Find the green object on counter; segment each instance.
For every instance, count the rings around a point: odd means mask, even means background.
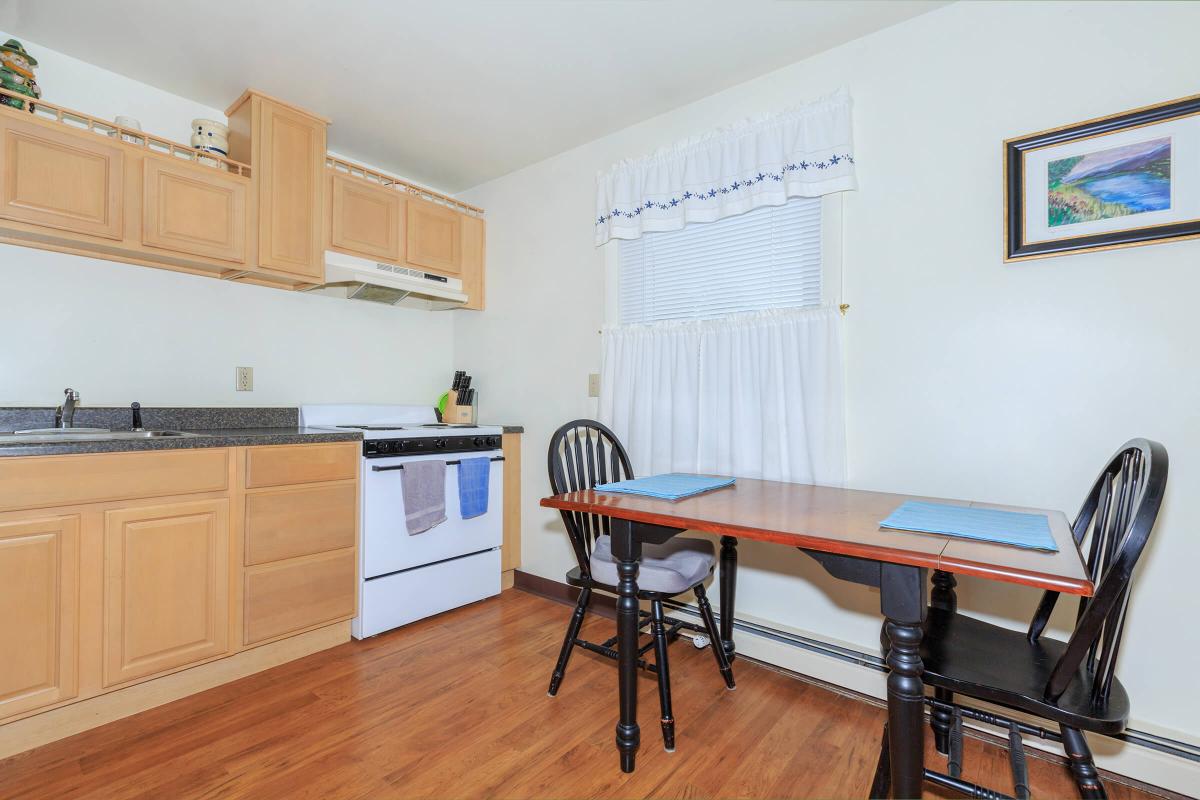
[[[441,395],[437,404],[437,409],[440,414],[444,414],[449,401],[449,391]]]

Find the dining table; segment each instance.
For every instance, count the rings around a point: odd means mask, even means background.
[[[720,643],[731,659],[736,655],[733,639],[738,541],[746,539],[799,548],[817,561],[832,577],[879,589],[887,672],[886,762],[881,760],[871,792],[887,789],[892,797],[920,798],[924,776],[925,693],[920,648],[928,606],[955,609],[956,574],[1090,597],[1094,591],[1067,517],[1058,511],[806,484],[740,478],[728,486],[677,500],[588,489],[543,498],[541,506],[607,517],[613,557],[617,562],[618,710],[616,741],[622,771],[633,772],[640,741],[636,691],[639,626],[638,577],[643,543],[660,544],[688,529],[720,536]],[[907,500],[1046,515],[1057,550],[1053,552],[935,534],[881,528],[880,523]]]

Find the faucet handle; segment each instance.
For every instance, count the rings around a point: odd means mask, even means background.
[[[133,402],[130,407],[132,416],[131,427],[132,431],[140,431],[144,430],[141,412],[141,406],[139,402]]]
[[[66,398],[72,400],[77,401],[81,398],[78,392],[70,388],[67,388],[63,391]]]

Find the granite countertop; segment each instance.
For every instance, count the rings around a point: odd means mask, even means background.
[[[0,457],[33,456],[135,451],[353,441],[362,440],[361,431],[341,431],[300,427],[297,408],[186,408],[143,408],[143,424],[147,430],[177,430],[196,435],[141,439],[94,440],[67,442],[5,442],[6,436],[0,433]],[[0,408],[0,432],[51,427],[53,423],[53,409],[35,408]],[[81,408],[76,412],[75,427],[96,427],[119,431],[130,431],[131,414],[128,408]]]
[[[524,433],[524,427],[521,425],[501,425],[503,433],[509,434],[513,433],[520,434]]]

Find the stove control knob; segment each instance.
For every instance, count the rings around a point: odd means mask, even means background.
[[[474,437],[473,442],[473,446],[478,447],[482,446],[484,443],[484,439],[481,437]]]
[[[391,443],[386,441],[381,441],[377,443],[377,452],[381,454],[385,454],[391,451]]]
[[[499,442],[498,437],[493,436],[489,436],[486,440],[487,446],[492,447],[498,446]]]
[[[443,449],[446,447],[446,439],[437,439],[434,443],[436,448]]]

